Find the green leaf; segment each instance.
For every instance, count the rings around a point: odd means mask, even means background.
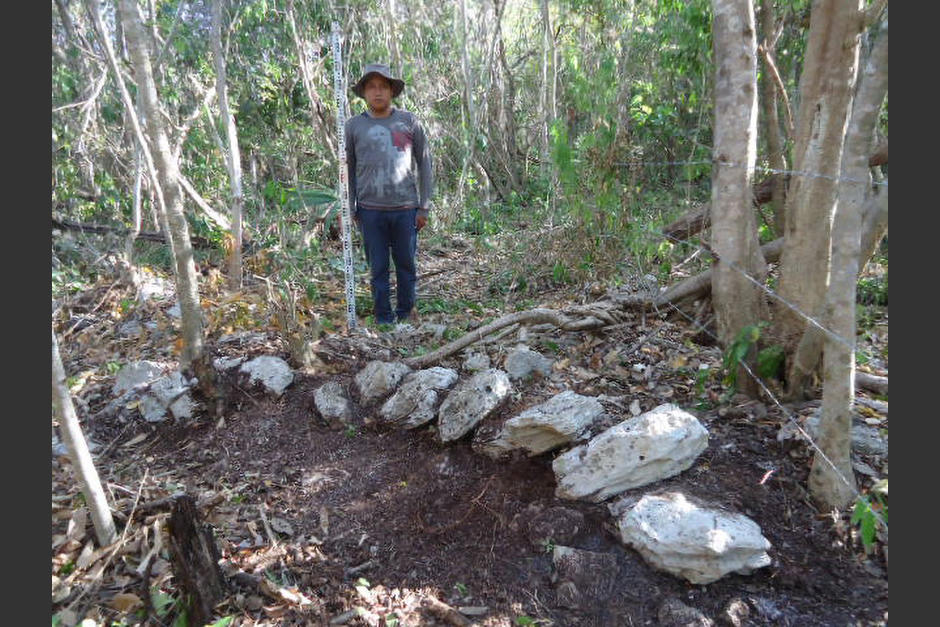
[[[766,379],[776,378],[781,374],[785,359],[785,352],[782,345],[774,345],[758,351],[757,360],[757,367],[759,375]]]

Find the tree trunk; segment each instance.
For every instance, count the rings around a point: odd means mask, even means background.
[[[888,186],[883,186],[870,196],[863,210],[863,220],[861,240],[861,250],[859,268],[860,272],[871,259],[888,230]]]
[[[202,523],[194,499],[186,493],[175,499],[168,525],[170,551],[174,574],[188,598],[189,624],[196,625],[205,625],[211,623],[214,613],[213,607],[222,599],[226,589],[225,579],[218,564],[221,557],[210,527]]]
[[[105,51],[110,67],[120,91],[125,111],[131,122],[138,146],[144,157],[152,186],[152,190],[157,200],[156,212],[159,225],[165,232],[169,232],[167,221],[165,200],[150,147],[144,132],[140,119],[137,114],[138,108],[131,99],[100,13],[100,4],[94,0],[86,0],[86,6],[98,33],[99,40]],[[176,256],[172,240],[168,241],[174,259]],[[122,7],[119,5],[115,8],[120,17]],[[177,268],[174,264],[174,274]]]
[[[810,377],[816,370],[823,338],[816,325],[808,326],[806,317],[818,320],[822,310],[830,265],[829,252],[832,220],[835,207],[845,132],[856,81],[860,35],[864,20],[861,1],[819,0],[813,4],[805,58],[800,84],[800,97],[792,169],[803,174],[793,176],[788,190],[786,210],[786,247],[782,253],[778,293],[785,303],[775,309],[775,330],[789,357],[787,381],[788,394],[793,398],[804,396]]]
[[[221,42],[221,0],[212,0],[212,44],[217,76],[217,93],[219,101],[220,113],[228,142],[228,148],[226,152],[228,169],[232,199],[231,249],[229,253],[228,268],[228,288],[233,291],[240,289],[242,281],[241,257],[242,253],[242,215],[243,201],[241,164],[236,125],[229,108],[227,88],[226,65]]]
[[[771,174],[773,183],[771,205],[774,222],[775,237],[782,236],[785,231],[785,183],[782,171],[787,170],[777,106],[777,86],[769,67],[773,62],[776,42],[775,37],[776,28],[772,0],[761,0],[761,19],[764,38],[762,44],[765,62],[765,70],[762,75],[764,116],[769,163],[771,168],[778,171]]]
[[[308,61],[303,39],[297,27],[293,0],[288,0],[286,14],[295,46],[302,82],[310,102],[310,114],[311,124],[315,130],[315,134],[329,149],[333,156],[338,154],[333,137],[327,129],[327,122],[325,116],[325,108],[316,90],[311,70]]]
[[[96,469],[93,462],[68,390],[64,368],[60,355],[56,336],[52,330],[52,385],[53,407],[60,420],[60,433],[69,453],[72,465],[90,511],[98,542],[101,547],[112,544],[116,539],[116,531],[111,512]]]
[[[541,85],[539,107],[539,111],[541,150],[541,172],[543,177],[547,177],[551,171],[549,130],[552,122],[550,112],[550,93],[551,89],[550,68],[550,59],[552,58],[550,13],[549,13],[548,0],[540,0],[543,39],[542,46]]]
[[[460,22],[462,61],[462,68],[464,83],[464,101],[466,116],[466,124],[464,136],[463,162],[457,188],[457,204],[463,204],[463,189],[470,163],[474,160],[476,127],[476,113],[473,100],[473,84],[469,61],[466,7],[466,0],[459,0],[460,10]]]
[[[712,247],[718,258],[712,274],[712,294],[719,340],[725,346],[729,346],[745,326],[757,324],[768,316],[761,289],[744,275],[745,273],[761,284],[766,276],[766,265],[760,252],[751,191],[756,155],[757,95],[756,74],[756,38],[752,0],[713,0],[714,59],[716,63],[713,191],[712,196]],[[757,382],[740,370],[736,379],[739,390],[751,395],[757,394]]]
[[[873,133],[888,86],[888,30],[886,21],[862,73],[845,140],[838,201],[832,228],[832,264],[830,282],[826,295],[826,318],[830,332],[826,337],[824,355],[824,383],[818,443],[821,451],[815,454],[809,480],[810,491],[814,498],[827,508],[842,508],[849,504],[857,492],[851,461],[851,416],[855,393],[854,389],[856,321],[855,301],[861,249],[862,208],[871,187],[868,160]]]
[[[175,259],[177,290],[181,310],[183,349],[180,359],[182,368],[186,368],[203,355],[203,329],[193,253],[187,221],[184,214],[180,188],[178,163],[173,159],[163,119],[150,63],[150,54],[146,36],[136,4],[131,0],[119,0],[120,4],[126,40],[135,71],[141,105],[146,117],[146,124],[150,142],[154,149],[154,159],[163,192],[170,238]]]
[[[391,61],[393,71],[403,71],[397,40],[398,40],[396,25],[398,21],[396,17],[396,7],[395,0],[387,0],[386,6],[387,16],[386,24],[388,41],[388,46],[390,51]]]

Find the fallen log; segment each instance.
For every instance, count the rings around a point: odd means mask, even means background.
[[[610,294],[606,299],[587,305],[575,306],[561,310],[539,308],[508,314],[466,334],[430,353],[405,359],[404,363],[416,370],[429,367],[504,328],[516,324],[534,325],[548,323],[563,331],[580,331],[598,329],[626,321],[629,311],[637,309],[645,310],[662,308],[670,303],[676,304],[689,298],[703,296],[711,291],[711,268],[699,274],[686,279],[653,297],[637,294]],[[769,262],[777,261],[782,251],[784,239],[780,238],[761,247],[765,260]]]
[[[693,208],[676,220],[663,228],[663,234],[669,239],[687,239],[710,226],[710,203],[707,202],[699,206]],[[758,207],[772,201],[773,187],[776,176],[771,176],[754,185],[752,192],[754,206]],[[888,164],[888,142],[886,141],[877,147],[868,162],[869,168]],[[788,187],[790,175],[784,175],[784,188]]]
[[[62,230],[71,230],[89,233],[104,234],[110,233],[121,236],[126,236],[132,231],[126,228],[107,225],[101,225],[82,223],[64,219],[60,220],[52,217],[52,228]],[[136,239],[164,243],[167,241],[164,233],[142,231],[137,234]],[[202,248],[210,248],[214,245],[204,237],[196,235],[191,235],[191,241],[194,246]]]
[[[710,226],[710,201],[699,206],[692,209],[663,229],[663,234],[669,239],[686,239]],[[752,193],[754,206],[757,207],[768,202],[772,199],[773,186],[775,177],[770,177],[753,186]],[[785,179],[786,184],[789,180],[789,175]]]
[[[877,394],[887,396],[888,394],[888,377],[879,376],[862,372],[856,372],[855,381],[857,387],[873,392]]]

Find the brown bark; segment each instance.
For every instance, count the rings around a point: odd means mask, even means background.
[[[213,622],[214,607],[223,597],[227,587],[218,562],[221,557],[210,527],[202,523],[193,497],[183,494],[175,499],[168,525],[171,560],[175,577],[188,599],[188,617],[191,625],[205,625]]]

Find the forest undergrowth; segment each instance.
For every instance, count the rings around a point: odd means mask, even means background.
[[[361,540],[381,531],[363,528],[353,544],[329,531],[329,514],[360,526],[349,501],[314,506],[309,500],[311,473],[327,486],[352,468],[312,471],[310,453],[320,445],[353,447],[360,467],[375,463],[399,493],[420,482],[428,494],[413,496],[421,502],[437,489],[400,466],[407,456],[386,460],[383,449],[414,446],[367,425],[339,435],[320,425],[310,401],[314,385],[330,377],[349,377],[368,355],[302,373],[282,400],[261,399],[246,390],[234,391],[227,414],[214,422],[198,416],[190,423],[146,424],[130,406],[105,416],[116,372],[127,362],[143,359],[175,362],[181,347],[171,298],[144,299],[128,282],[116,255],[101,252],[115,243],[81,233],[56,240],[60,264],[54,267],[54,319],[72,396],[93,450],[121,535],[115,546],[97,547],[67,456],[54,454],[52,490],[53,530],[53,623],[99,625],[186,624],[183,595],[175,580],[162,536],[167,515],[152,505],[181,492],[191,493],[215,530],[227,568],[254,574],[246,588],[233,591],[218,609],[219,625],[306,624],[487,624],[605,624],[626,617],[656,616],[652,601],[611,604],[600,614],[558,607],[548,598],[526,597],[491,557],[467,558],[467,570],[480,559],[493,580],[482,586],[466,570],[425,575],[417,565],[442,550],[415,540],[396,549],[428,552],[396,558],[412,567],[353,570],[392,547]],[[868,587],[884,585],[864,602],[853,596],[845,608],[826,614],[877,625],[887,610],[887,534],[843,513],[834,518],[813,508],[801,487],[810,453],[772,436],[789,419],[806,420],[814,409],[812,402],[783,409],[768,397],[753,401],[731,394],[721,352],[711,335],[707,297],[674,311],[639,312],[631,323],[589,334],[562,333],[544,328],[521,330],[480,346],[497,362],[519,340],[555,358],[554,382],[529,386],[513,403],[527,407],[559,385],[606,397],[627,413],[671,401],[704,417],[716,441],[750,421],[765,434],[749,445],[756,455],[781,455],[774,466],[786,479],[788,521],[787,552],[801,535],[809,552],[827,546],[810,570],[818,577],[830,577],[833,565],[851,563],[850,574],[797,591],[785,557],[778,558],[776,573],[793,589],[786,593],[762,591],[790,621],[808,617],[827,620],[808,598],[865,579]],[[495,233],[428,232],[419,246],[419,310],[421,322],[439,326],[434,337],[406,342],[372,326],[367,281],[360,266],[357,294],[361,321],[375,340],[403,358],[423,354],[506,313],[537,307],[558,308],[596,301],[612,291],[656,290],[693,273],[701,262],[693,249],[623,240],[614,245],[565,223],[538,228],[524,219]],[[325,233],[314,249],[285,261],[285,253],[263,249],[247,257],[245,288],[230,294],[211,254],[198,259],[207,344],[246,331],[265,338],[251,350],[291,357],[289,334],[300,329],[326,347],[347,337],[339,244]],[[865,270],[859,289],[858,370],[887,375],[887,250]],[[524,548],[524,506],[538,508],[551,501],[549,479],[527,496],[513,495],[509,485],[499,502],[477,501],[497,512],[492,542]],[[886,517],[888,496],[875,490],[887,473],[887,457],[861,460],[863,490]],[[497,497],[480,460],[461,457],[455,468],[481,497]],[[860,389],[859,416],[887,433],[887,399]],[[155,246],[139,247],[144,281],[173,282]],[[507,472],[545,480],[545,459]],[[430,456],[465,455],[435,447],[426,434],[415,436]],[[413,534],[421,529],[386,512],[387,534],[402,524]],[[529,580],[528,589],[552,595],[550,571],[542,581]],[[547,567],[537,558],[516,556],[528,565],[530,579]],[[679,584],[644,568],[642,575],[670,588]],[[490,608],[478,618],[454,610],[478,606]],[[812,521],[813,533],[793,529],[795,520]],[[728,491],[699,478],[701,492]],[[410,498],[401,493],[392,498],[406,512]],[[712,603],[701,606],[716,615],[724,609]],[[309,442],[303,452],[284,440]],[[761,578],[756,588],[777,585]],[[228,454],[240,450],[241,464]],[[729,586],[719,596],[730,602]],[[722,468],[720,454],[710,465]]]

